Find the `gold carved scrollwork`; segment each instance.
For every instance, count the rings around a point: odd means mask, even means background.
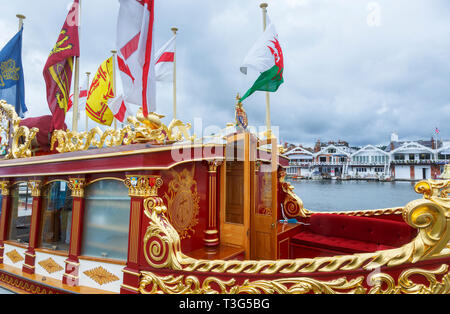
[[[211,161],[208,161],[208,171],[212,173],[216,173],[219,166],[220,167],[223,163],[223,161],[219,160],[215,160]]]
[[[225,280],[210,276],[202,281],[196,275],[162,276],[146,271],[142,272],[139,291],[143,294],[267,294],[305,294],[309,293],[320,294],[446,294],[450,293],[450,275],[448,271],[448,265],[442,265],[437,269],[433,270],[419,269],[409,269],[402,272],[397,281],[390,275],[386,273],[369,274],[352,279],[344,277],[328,281],[323,281],[306,277],[283,278],[270,280],[259,279],[253,281],[249,279],[244,280],[243,284],[237,284],[237,280],[233,278]],[[368,289],[363,285],[368,282]],[[437,279],[441,275],[441,282]]]
[[[69,180],[68,187],[71,189],[72,193],[72,197],[76,197],[83,198],[84,196],[84,192],[86,184],[86,180],[83,178],[69,178]]]
[[[132,143],[134,133],[129,125],[120,130],[106,130],[104,133],[98,126],[88,132],[84,132],[80,133],[72,131],[57,130],[53,133],[51,141],[51,149],[53,150],[56,143],[58,143],[56,150],[61,153],[87,150],[92,147],[96,148],[111,147],[122,145],[128,145]]]
[[[184,140],[188,140],[192,141],[195,137],[189,135],[190,124],[185,124],[179,120],[172,121],[168,127],[161,122],[162,116],[151,113],[145,118],[141,108],[135,117],[128,117],[126,126],[122,129],[118,130],[113,130],[109,129],[103,132],[98,126],[88,132],[79,132],[58,130],[53,133],[51,141],[51,149],[53,150],[57,142],[56,150],[61,153],[80,151],[84,151],[90,148],[95,148],[112,147],[137,143],[144,143],[163,144],[169,142],[175,142]]]
[[[0,181],[0,185],[1,193],[2,196],[8,196],[10,195],[10,191],[11,185],[9,181]]]
[[[144,242],[145,246],[144,250],[149,264],[156,269],[164,268],[192,272],[231,274],[260,274],[264,275],[325,272],[360,270],[371,270],[384,266],[392,267],[437,257],[443,248],[447,245],[449,238],[448,220],[450,207],[446,205],[450,200],[439,197],[432,193],[428,193],[429,198],[410,202],[405,208],[403,213],[406,221],[414,228],[419,229],[418,236],[409,243],[399,248],[374,252],[326,257],[307,258],[280,260],[263,260],[259,261],[251,260],[242,261],[236,260],[203,260],[193,259],[184,255],[180,248],[180,238],[177,232],[170,223],[165,215],[166,209],[160,201],[149,200],[145,205],[146,215],[151,219]],[[436,185],[432,182],[427,182],[428,190]],[[419,183],[420,188],[425,183]]]
[[[181,269],[181,265],[177,262],[185,257],[181,252],[180,238],[177,232],[169,222],[166,217],[167,208],[161,198],[155,195],[144,200],[144,212],[150,221],[149,225],[144,236],[144,255],[149,265],[155,268],[160,268]]]
[[[144,175],[128,175],[124,182],[124,184],[128,187],[129,191],[129,196],[133,197],[144,197],[157,196],[158,192],[158,189],[162,186],[163,182],[160,176]]]
[[[167,201],[168,208],[167,213],[168,219],[179,234],[182,239],[191,237],[191,233],[195,232],[194,228],[198,223],[199,219],[198,218],[200,207],[200,198],[197,191],[197,183],[194,178],[195,170],[195,164],[189,169],[184,169],[180,172],[172,169],[169,174],[173,178],[168,185],[168,190],[164,197]]]
[[[28,187],[31,191],[31,195],[34,197],[40,197],[41,195],[41,191],[43,186],[42,181],[38,180],[28,181]]]
[[[304,208],[302,200],[294,193],[294,187],[290,183],[285,181],[286,173],[283,169],[280,173],[279,183],[283,192],[285,196],[283,202],[283,207],[285,215],[289,218],[301,218],[301,217],[305,218],[310,216],[311,212]]]
[[[36,135],[39,131],[39,129],[35,128],[30,129],[24,126],[20,126],[20,119],[15,111],[14,107],[8,104],[4,100],[0,100],[0,120],[3,123],[8,123],[9,127],[0,126],[1,132],[4,135],[8,138],[4,144],[8,147],[6,156],[4,157],[7,159],[13,159],[29,157],[31,156],[31,144]],[[12,125],[12,129],[8,129],[11,127]]]

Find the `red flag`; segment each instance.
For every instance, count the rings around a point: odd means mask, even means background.
[[[68,109],[74,59],[74,57],[79,57],[80,53],[78,29],[79,4],[79,0],[75,0],[70,9],[57,41],[51,52],[44,68],[43,74],[46,82],[47,96],[48,105],[53,116],[52,123],[55,130],[64,128],[65,115]]]

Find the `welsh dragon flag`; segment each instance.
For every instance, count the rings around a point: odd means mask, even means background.
[[[276,92],[281,84],[284,82],[283,75],[284,66],[283,55],[276,30],[274,25],[268,19],[268,26],[265,31],[256,42],[247,55],[241,67],[241,72],[247,75],[247,70],[249,67],[261,73],[260,75],[253,85],[240,100],[242,101],[251,95],[256,91],[261,91]]]

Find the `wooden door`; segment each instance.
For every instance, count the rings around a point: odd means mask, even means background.
[[[276,150],[272,150],[270,154],[269,162],[254,162],[252,179],[253,195],[252,207],[251,244],[251,258],[257,260],[277,259],[277,187],[278,181],[276,168],[277,170]]]
[[[226,150],[226,161],[222,167],[220,179],[221,190],[220,197],[221,210],[220,211],[220,243],[239,247],[244,250],[246,259],[250,258],[250,175],[249,146],[248,147],[249,139],[248,134],[244,133],[231,140],[227,145]]]

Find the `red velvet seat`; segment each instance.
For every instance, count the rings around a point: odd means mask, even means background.
[[[310,225],[305,227],[301,232],[291,238],[291,243],[313,248],[340,252],[347,254],[371,252],[395,248],[407,243],[416,235],[416,231],[404,222],[363,217],[329,214],[313,214],[310,219]]]

